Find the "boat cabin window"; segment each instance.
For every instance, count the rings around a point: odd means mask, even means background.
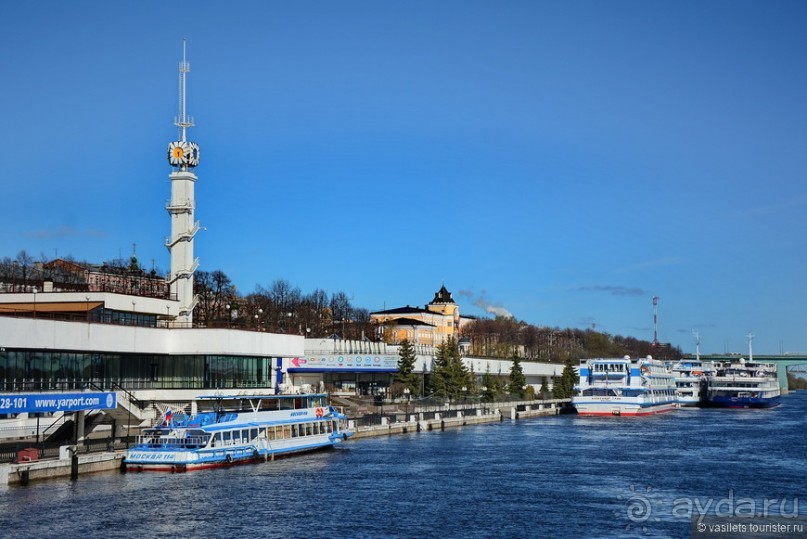
[[[255,428],[251,429],[250,430],[250,437],[249,435],[250,440],[255,439],[258,437],[259,433],[259,429]]]
[[[285,398],[281,398],[283,399],[278,399],[280,409],[294,409],[294,401],[297,399]]]
[[[326,406],[326,402],[325,404],[324,399],[322,396],[315,396],[317,397],[313,397],[309,398],[309,402],[308,406],[311,407],[319,407]]]
[[[279,399],[273,398],[275,399],[264,399],[261,401],[260,410],[267,411],[277,410],[280,409]]]

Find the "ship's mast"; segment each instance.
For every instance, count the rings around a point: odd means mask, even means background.
[[[699,334],[696,330],[692,329],[692,335],[696,345],[696,360],[700,360],[700,338]]]
[[[749,350],[749,362],[753,362],[753,355],[752,344],[754,336],[750,331],[747,335]]]

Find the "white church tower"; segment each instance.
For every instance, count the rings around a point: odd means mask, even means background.
[[[168,160],[174,169],[169,176],[171,183],[171,198],[166,208],[171,218],[171,236],[165,240],[170,253],[170,271],[169,280],[171,297],[178,301],[179,307],[177,322],[189,325],[192,323],[192,313],[198,300],[193,293],[193,275],[199,264],[198,259],[193,259],[193,238],[200,228],[199,223],[194,220],[195,199],[194,190],[197,177],[191,170],[199,164],[199,148],[197,144],[187,141],[186,130],[194,125],[193,118],[186,114],[186,79],[191,67],[186,60],[186,44],[183,39],[183,57],[179,67],[179,113],[174,122],[179,131],[179,140],[168,144]]]

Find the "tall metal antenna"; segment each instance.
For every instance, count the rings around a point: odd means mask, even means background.
[[[753,362],[753,356],[752,343],[754,338],[753,334],[749,332],[747,335],[749,350],[749,362]]]
[[[655,346],[659,345],[658,337],[657,314],[657,309],[659,297],[654,295],[652,299],[653,305],[653,323],[654,329],[653,336],[653,340],[652,344]]]
[[[186,83],[187,75],[190,71],[190,65],[186,58],[186,45],[187,39],[183,37],[183,58],[179,65],[179,114],[175,119],[175,125],[180,128],[179,137],[182,142],[186,142],[186,128],[194,126],[193,118],[187,115],[186,106]]]
[[[700,338],[699,334],[696,330],[692,329],[692,335],[696,345],[696,360],[700,360]]]

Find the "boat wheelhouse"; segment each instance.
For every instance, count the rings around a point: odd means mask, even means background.
[[[664,363],[649,357],[642,359],[625,358],[602,358],[581,360],[579,370],[579,383],[575,388],[578,394],[571,399],[579,415],[592,416],[638,416],[662,413],[674,409],[677,400],[674,377],[670,369]]]
[[[769,408],[777,406],[780,402],[780,389],[776,365],[749,361],[740,358],[739,361],[726,363],[719,365],[714,373],[707,378],[707,391],[704,405],[708,407],[731,408]]]
[[[192,404],[193,412],[187,415],[166,410],[158,424],[154,427],[143,431],[135,446],[128,450],[123,466],[126,471],[157,471],[180,472],[268,460],[297,453],[331,447],[341,443],[353,433],[345,428],[346,417],[328,403],[328,394],[304,394],[298,395],[222,396],[218,395],[198,397]]]

